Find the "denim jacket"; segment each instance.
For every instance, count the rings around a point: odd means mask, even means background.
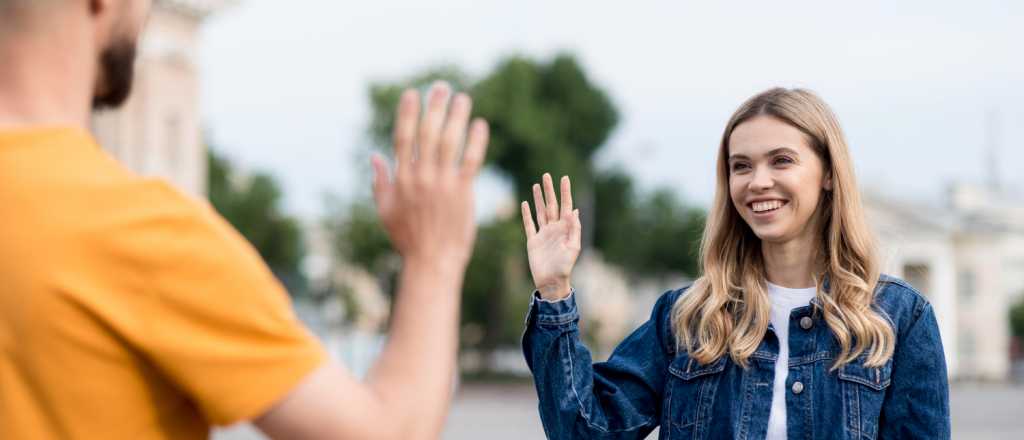
[[[677,350],[670,314],[673,305],[686,288],[663,294],[654,307],[650,319],[620,343],[606,362],[593,363],[590,353],[579,338],[579,317],[574,294],[562,301],[550,302],[533,297],[523,338],[524,355],[533,374],[539,398],[539,409],[546,436],[551,439],[642,439],[660,425],[660,439],[763,439],[766,435],[773,390],[774,368],[780,346],[771,325],[745,370],[726,356],[706,365],[699,364],[684,350]],[[818,301],[792,310],[789,323],[789,373],[785,384],[788,439],[863,439],[886,438],[949,439],[950,431],[947,372],[937,323],[930,303],[904,281],[883,275],[876,290],[875,307],[893,326],[897,340],[893,357],[881,368],[866,368],[864,356],[830,372],[839,346],[820,314],[812,312]]]

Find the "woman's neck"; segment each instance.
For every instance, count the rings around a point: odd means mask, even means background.
[[[791,288],[803,288],[815,286],[814,274],[816,249],[814,244],[818,241],[809,236],[796,239],[781,243],[762,242],[762,254],[768,281],[776,285]]]

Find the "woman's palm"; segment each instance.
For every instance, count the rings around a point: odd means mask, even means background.
[[[543,178],[543,193],[539,184],[533,186],[538,228],[534,224],[528,203],[524,201],[522,205],[523,220],[526,233],[529,264],[534,283],[542,296],[548,299],[559,299],[568,293],[571,272],[580,252],[581,230],[578,210],[573,210],[569,177],[563,177],[561,184],[561,205],[556,198],[550,175],[545,174]]]

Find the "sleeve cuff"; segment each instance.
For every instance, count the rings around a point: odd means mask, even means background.
[[[575,289],[572,289],[570,293],[567,297],[560,300],[554,301],[547,300],[540,297],[539,292],[535,290],[531,296],[531,302],[526,319],[527,326],[533,321],[539,324],[556,325],[563,325],[579,320],[579,314],[575,298]]]

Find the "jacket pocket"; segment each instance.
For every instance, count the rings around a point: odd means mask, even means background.
[[[880,415],[885,396],[886,390],[891,384],[892,361],[887,361],[882,367],[868,367],[863,364],[867,359],[863,356],[839,368],[838,376],[843,390],[843,402],[844,418],[847,427],[856,438],[876,438]]]
[[[669,374],[668,389],[666,394],[665,413],[673,426],[680,428],[691,428],[698,433],[706,430],[710,420],[712,408],[720,379],[728,360],[724,357],[703,366],[683,352],[673,360],[669,367]]]

